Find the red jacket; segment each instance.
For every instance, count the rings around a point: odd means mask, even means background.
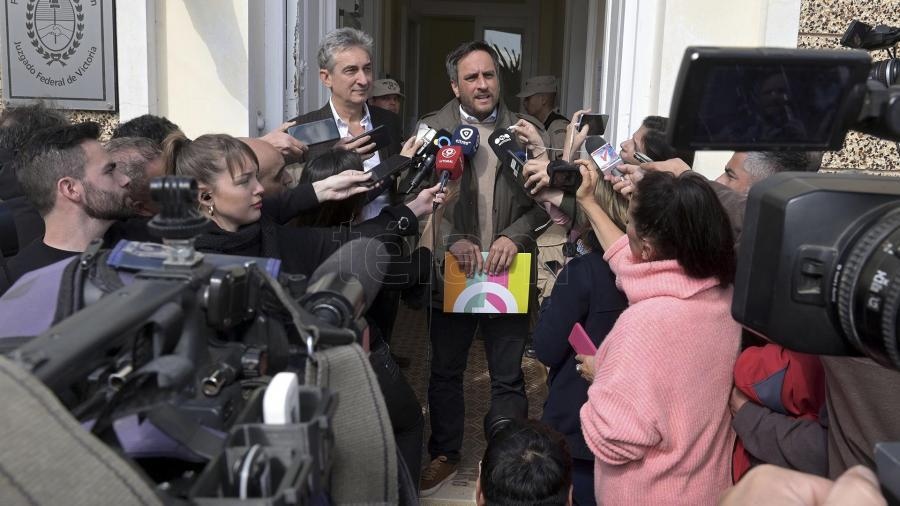
[[[776,344],[748,348],[739,355],[734,370],[734,385],[743,392],[751,401],[784,415],[811,420],[816,420],[825,401],[825,382],[824,371],[818,357],[788,350]],[[733,478],[736,483],[751,466],[750,456],[738,439],[733,456]]]

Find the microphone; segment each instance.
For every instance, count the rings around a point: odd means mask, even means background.
[[[462,148],[462,153],[464,158],[469,159],[475,155],[479,147],[480,138],[480,134],[477,128],[467,125],[460,125],[454,132],[451,140],[451,144],[459,146]]]
[[[523,150],[511,133],[507,130],[502,128],[494,131],[489,138],[489,144],[491,148],[503,165],[509,167],[512,171],[514,176],[524,185],[524,179],[521,172],[525,162],[517,154]]]
[[[440,174],[440,183],[439,192],[443,191],[448,181],[453,180],[457,180],[461,175],[463,171],[463,157],[464,149],[456,145],[451,145],[441,149],[438,154],[435,164],[435,171]],[[438,204],[434,203],[433,210],[437,210]]]
[[[436,154],[439,149],[450,145],[451,141],[451,133],[443,129],[436,130],[430,129],[422,139],[427,139],[429,133],[434,132],[426,142],[417,151],[414,157],[413,168],[418,171],[412,180],[405,194],[410,195],[431,173],[431,169],[435,161]]]
[[[307,292],[301,300],[302,306],[313,315],[325,322],[339,328],[346,328],[359,318],[370,305],[380,290],[385,273],[381,261],[390,259],[386,246],[376,238],[358,238],[344,244],[321,264],[311,276]]]
[[[599,169],[604,174],[612,174],[618,178],[623,175],[616,167],[622,162],[616,149],[601,136],[588,136],[585,140],[585,148]]]

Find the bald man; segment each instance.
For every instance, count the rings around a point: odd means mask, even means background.
[[[293,183],[293,178],[287,170],[285,160],[280,151],[267,142],[257,138],[243,138],[242,141],[249,146],[256,156],[259,164],[258,180],[262,185],[264,189],[264,195],[269,196],[274,196],[287,189]]]

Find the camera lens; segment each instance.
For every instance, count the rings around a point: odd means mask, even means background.
[[[881,82],[887,86],[891,86],[897,83],[898,75],[900,75],[900,59],[893,58],[873,63],[870,73],[869,78]]]
[[[900,368],[900,350],[898,346],[897,314],[900,309],[900,210],[892,207],[892,211],[878,215],[851,244],[847,251],[838,280],[837,312],[844,334],[858,350],[885,366]]]

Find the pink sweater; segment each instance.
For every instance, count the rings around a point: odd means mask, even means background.
[[[627,237],[623,237],[607,251],[605,256],[630,304],[602,343],[595,358],[595,379],[588,392],[588,401],[581,409],[582,430],[588,446],[595,455],[595,492],[599,505],[715,504],[719,495],[730,485],[731,457],[735,438],[728,406],[733,369],[740,345],[740,327],[730,316],[731,290],[720,288],[714,278],[698,280],[688,277],[675,260],[640,263],[633,262]]]

